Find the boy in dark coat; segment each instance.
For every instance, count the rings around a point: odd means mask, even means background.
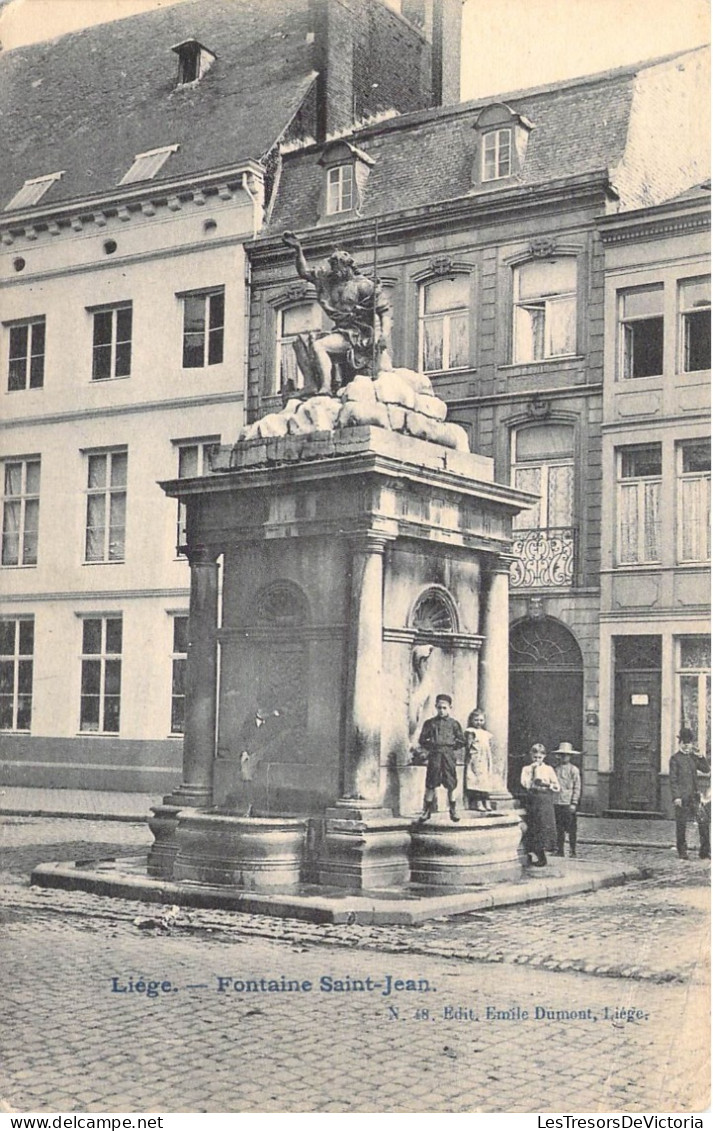
[[[679,735],[679,748],[670,759],[669,768],[669,781],[675,809],[676,837],[676,845],[678,854],[681,859],[688,859],[688,851],[686,841],[686,828],[688,820],[696,819],[699,829],[701,858],[710,858],[710,820],[701,809],[701,790],[698,774],[710,775],[711,771],[709,763],[696,752],[693,730],[684,726]]]
[[[431,818],[436,789],[440,786],[447,788],[450,817],[454,823],[460,820],[456,813],[455,791],[457,784],[456,769],[457,751],[465,746],[465,740],[462,729],[458,721],[450,717],[451,697],[445,694],[441,694],[436,697],[436,715],[426,720],[420,735],[419,744],[428,754],[424,808],[423,812],[419,818],[419,823],[424,823]]]

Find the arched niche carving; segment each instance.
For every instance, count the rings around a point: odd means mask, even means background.
[[[279,580],[270,583],[258,591],[255,602],[257,622],[262,626],[278,628],[297,627],[307,624],[311,620],[308,600],[302,589],[293,582],[286,580]]]
[[[420,593],[413,606],[410,615],[410,627],[418,633],[430,634],[435,633],[454,633],[458,631],[458,618],[455,603],[446,589],[439,586],[432,586]]]

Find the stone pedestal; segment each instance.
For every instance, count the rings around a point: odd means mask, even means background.
[[[400,796],[404,768],[439,691],[453,695],[453,716],[463,721],[479,700],[479,655],[485,645],[484,706],[497,728],[504,766],[507,744],[507,576],[497,572],[509,549],[512,517],[533,497],[494,482],[492,460],[380,428],[355,426],[311,435],[291,435],[237,446],[221,473],[164,484],[165,491],[186,504],[191,583],[183,783],[154,810],[151,826],[157,839],[148,863],[153,874],[175,879],[258,888],[296,885],[301,877],[352,890],[405,886],[410,881],[409,849],[423,883],[478,883],[487,852],[474,849],[464,829],[444,828],[441,849],[423,847],[436,834],[408,832],[421,798]],[[223,617],[218,628],[218,559],[223,555]],[[491,856],[496,868],[507,859],[503,830]],[[516,828],[503,817],[498,829]],[[308,825],[319,848],[307,836]]]
[[[525,857],[521,850],[522,824],[520,813],[515,811],[478,816],[467,811],[461,814],[460,823],[452,823],[446,814],[438,814],[425,824],[411,826],[411,882],[434,887],[458,887],[489,883],[498,880],[512,880],[520,878]]]
[[[150,808],[154,816],[148,820],[149,827],[154,837],[154,843],[148,853],[147,869],[150,876],[168,879],[173,878],[173,869],[178,847],[176,836],[178,822],[179,806],[164,803]]]
[[[307,826],[306,820],[285,818],[250,818],[185,810],[179,815],[176,833],[177,851],[173,867],[173,879],[232,886],[247,890],[294,889],[300,882]]]
[[[408,883],[410,870],[408,856],[410,845],[409,822],[395,817],[391,809],[363,806],[356,803],[342,802],[326,810],[318,870],[320,884],[356,890],[400,887]]]

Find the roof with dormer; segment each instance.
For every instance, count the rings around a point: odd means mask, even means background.
[[[309,0],[191,0],[0,53],[0,214],[25,181],[63,171],[44,194],[37,209],[114,192],[137,155],[168,146],[178,146],[150,182],[156,184],[259,160],[278,140],[302,104],[314,80]],[[177,57],[171,47],[193,37],[218,57],[199,82],[177,88]]]
[[[377,217],[477,195],[497,194],[507,187],[528,189],[591,173],[603,173],[625,207],[638,207],[665,199],[703,179],[708,169],[708,48],[701,48],[592,75],[443,108],[408,114],[350,133],[345,139],[369,155],[374,163],[360,200],[359,215]],[[319,217],[323,174],[318,161],[323,148],[313,144],[286,152],[268,231],[276,233],[287,227],[303,231],[317,224],[342,223],[356,214]],[[503,104],[532,127],[517,175],[498,182],[474,183],[473,169],[476,158],[478,120],[486,106]]]

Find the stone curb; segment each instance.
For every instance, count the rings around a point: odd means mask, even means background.
[[[151,817],[151,812],[146,812],[130,814],[110,813],[100,813],[81,811],[59,810],[36,808],[0,806],[0,816],[54,818],[78,820],[124,822],[145,824]]]
[[[102,821],[114,821],[132,823],[145,823],[151,818],[150,812],[136,812],[132,814],[121,814],[106,812],[94,812],[6,806],[0,805],[0,816],[51,818]],[[668,842],[649,840],[632,840],[580,837],[578,842],[582,845],[668,850],[675,848],[673,841]]]
[[[372,925],[415,925],[432,918],[549,900],[577,893],[593,891],[646,877],[646,870],[641,868],[600,868],[568,877],[529,877],[518,883],[504,883],[489,891],[465,890],[395,899],[385,893],[381,896],[341,893],[337,896],[278,892],[247,892],[213,886],[164,881],[129,873],[132,867],[143,866],[143,857],[132,857],[106,863],[104,869],[90,866],[79,868],[72,862],[41,864],[32,871],[31,883],[44,888],[57,888],[155,903],[165,903],[198,908],[218,908],[322,923]]]
[[[669,842],[660,841],[612,839],[596,838],[579,838],[579,844],[583,845],[616,847],[633,848],[645,848],[667,850],[676,848],[673,840]]]

